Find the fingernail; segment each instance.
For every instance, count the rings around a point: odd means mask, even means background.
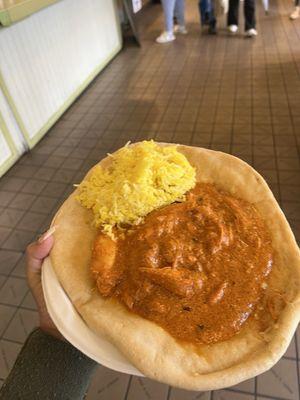
[[[39,243],[42,243],[44,241],[55,232],[56,228],[54,225],[53,227],[52,227],[41,236],[38,240]]]

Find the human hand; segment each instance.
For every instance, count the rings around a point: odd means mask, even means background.
[[[44,259],[49,255],[54,243],[54,239],[53,235],[55,228],[51,228],[45,233],[35,242],[31,243],[26,250],[27,261],[26,263],[27,281],[37,305],[39,314],[40,328],[47,333],[60,339],[64,338],[57,329],[48,313],[45,302],[43,292],[41,280],[41,270]]]

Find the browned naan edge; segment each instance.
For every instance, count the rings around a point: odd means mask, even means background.
[[[113,300],[104,300],[96,290],[89,271],[91,251],[96,231],[91,225],[92,218],[91,212],[80,206],[75,198],[76,192],[70,196],[60,209],[52,222],[57,228],[55,234],[55,244],[51,254],[51,259],[57,275],[63,287],[85,321],[95,332],[103,335],[111,342],[142,372],[149,377],[171,385],[191,390],[210,390],[231,386],[266,371],[276,363],[286,350],[299,321],[300,311],[300,253],[291,229],[268,186],[261,176],[252,168],[240,159],[224,153],[205,149],[178,145],[179,150],[186,155],[192,165],[196,167],[198,181],[215,183],[219,187],[254,204],[265,220],[269,228],[276,251],[281,273],[284,278],[288,277],[290,282],[286,290],[289,300],[276,325],[263,337],[249,328],[227,341],[211,345],[201,345],[194,351],[195,347],[180,344],[164,330],[155,324],[127,311],[122,305]],[[100,162],[105,168],[111,160],[107,158]]]

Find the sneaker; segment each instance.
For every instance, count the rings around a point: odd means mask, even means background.
[[[164,31],[158,38],[157,36],[156,42],[161,44],[163,43],[167,43],[172,41],[176,39],[174,34],[171,32]]]
[[[257,32],[256,29],[252,28],[250,29],[245,32],[245,36],[247,37],[251,37],[249,38],[256,36],[257,36]]]
[[[229,32],[233,34],[237,33],[238,29],[238,26],[233,24],[234,25],[229,25],[228,28]]]
[[[179,25],[175,25],[174,28],[174,33],[187,34],[188,32],[185,26]]]
[[[300,17],[300,8],[298,5],[290,16],[290,19],[293,20],[294,20]]]
[[[215,26],[209,26],[208,30],[208,34],[212,35],[216,35],[217,34],[217,30]]]

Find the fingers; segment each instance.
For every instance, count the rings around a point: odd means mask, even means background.
[[[54,239],[52,235],[53,231],[49,231],[44,234],[39,240],[33,243],[28,246],[26,251],[27,257],[27,268],[36,271],[40,270],[43,261],[49,254],[52,248],[54,243]]]
[[[54,336],[62,340],[63,338],[57,329],[48,313],[44,297],[41,279],[41,269],[44,259],[49,255],[54,243],[54,239],[53,235],[55,228],[51,228],[37,241],[28,246],[26,251],[27,259],[27,276],[28,284],[34,297],[38,307],[41,329]]]
[[[29,287],[33,290],[40,285],[41,277],[41,269],[43,261],[49,254],[53,246],[54,242],[54,238],[51,233],[49,237],[49,230],[38,241],[33,243],[28,246],[26,251],[27,259],[26,268],[27,276]]]

